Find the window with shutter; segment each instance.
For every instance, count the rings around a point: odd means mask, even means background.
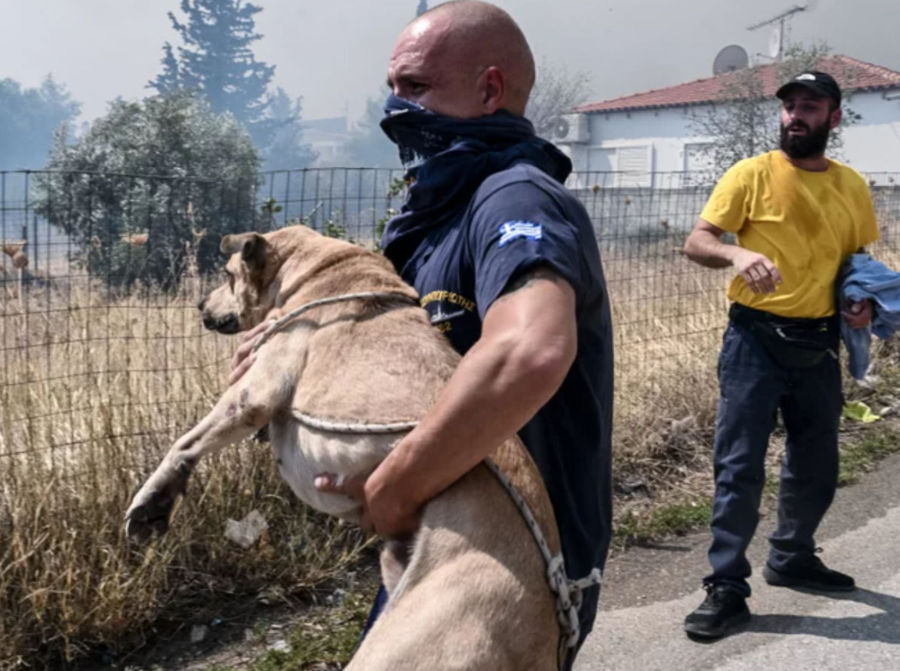
[[[616,148],[616,170],[618,174],[618,187],[652,187],[652,145],[638,145],[636,146],[620,147]]]

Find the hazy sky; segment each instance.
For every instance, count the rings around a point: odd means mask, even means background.
[[[771,28],[748,32],[749,25],[771,17],[795,5],[793,0],[526,0],[496,0],[520,23],[538,59],[591,74],[591,100],[604,99],[709,76],[717,50],[731,43],[741,44],[751,54],[767,51]],[[0,78],[9,77],[34,87],[50,72],[83,104],[83,116],[89,120],[104,113],[106,102],[118,96],[134,99],[150,94],[144,85],[159,72],[163,41],[179,42],[165,13],[178,10],[179,0],[0,0]],[[256,58],[276,66],[275,81],[292,96],[303,96],[305,118],[360,114],[367,96],[383,97],[386,62],[397,34],[414,15],[419,0],[255,0],[264,10],[257,15],[257,29],[265,37],[256,43]],[[897,46],[900,12],[898,0],[819,0],[791,20],[789,37],[796,42],[826,41],[835,51],[900,71],[900,50]]]

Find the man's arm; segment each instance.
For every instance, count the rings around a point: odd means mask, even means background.
[[[323,491],[344,493],[363,500],[370,527],[384,537],[405,537],[416,531],[421,507],[492,453],[494,449],[524,426],[558,389],[575,359],[577,344],[574,289],[558,274],[546,268],[537,268],[511,284],[488,309],[483,320],[481,337],[462,359],[435,404],[418,425],[394,449],[365,482],[337,482],[330,476],[317,477],[316,486]]]
[[[733,265],[754,293],[771,293],[782,280],[776,267],[766,256],[720,240],[724,231],[700,217],[685,243],[684,252],[693,261],[706,267],[719,268]],[[861,328],[871,323],[873,313],[871,302],[867,300],[848,304],[841,313],[851,328]]]
[[[863,328],[870,325],[874,316],[873,302],[869,299],[865,299],[861,301],[850,301],[841,306],[841,314],[850,328]],[[864,254],[868,253],[865,247],[860,247],[856,253],[859,254]]]
[[[764,255],[741,247],[737,245],[722,242],[720,238],[725,231],[700,218],[686,240],[684,248],[685,254],[693,261],[706,267],[719,268],[734,266],[740,275],[754,293],[773,293],[782,279],[774,263]]]

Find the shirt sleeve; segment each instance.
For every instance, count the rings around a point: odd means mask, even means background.
[[[561,206],[550,194],[531,182],[523,181],[504,186],[489,195],[473,212],[468,239],[474,265],[476,305],[481,319],[510,282],[529,270],[539,266],[549,267],[566,279],[575,290],[576,301],[580,303],[583,276],[582,245],[587,243],[596,244],[595,240],[581,241],[577,226],[567,218]]]
[[[858,232],[859,240],[858,248],[863,247],[876,241],[879,239],[879,231],[871,195],[869,188],[864,179],[861,178],[861,192],[858,199],[859,203],[858,210],[860,216]]]
[[[743,226],[749,214],[749,191],[746,187],[741,162],[730,168],[720,179],[716,185],[700,216],[704,220],[723,230],[736,234]]]

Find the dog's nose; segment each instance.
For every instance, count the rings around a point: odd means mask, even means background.
[[[204,297],[198,302],[197,306],[198,310],[203,311],[205,306],[206,301],[206,297]]]

